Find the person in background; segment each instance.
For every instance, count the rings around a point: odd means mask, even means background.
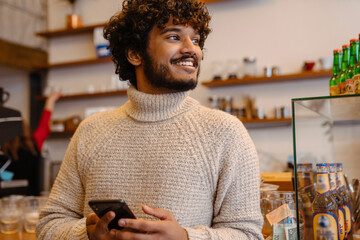
[[[50,120],[52,112],[54,108],[55,102],[59,99],[62,94],[61,90],[53,92],[47,97],[41,119],[35,131],[31,134],[30,128],[26,122],[23,122],[23,135],[18,136],[11,140],[2,144],[1,148],[3,153],[10,157],[12,161],[10,165],[5,170],[13,174],[13,179],[27,179],[29,183],[27,194],[30,195],[39,195],[41,190],[40,181],[41,150],[44,142],[50,133]]]
[[[209,25],[210,17],[205,4],[196,0],[124,0],[122,12],[112,17],[104,29],[104,37],[109,40],[113,60],[116,65],[116,71],[122,80],[129,80],[131,84],[127,92],[129,99],[124,105],[115,110],[95,114],[84,120],[77,129],[69,145],[46,206],[42,210],[36,232],[38,240],[48,239],[89,239],[194,240],[207,239],[216,240],[263,239],[261,232],[263,221],[260,209],[260,179],[258,159],[254,144],[240,120],[224,112],[207,108],[189,96],[190,91],[196,87],[202,59],[204,43],[210,31]],[[112,210],[99,219],[91,210],[88,204],[89,200],[104,200],[121,199],[127,202],[138,219],[119,219],[118,224],[123,230],[108,229],[108,224],[116,216]]]
[[[38,148],[41,153],[43,145],[43,144],[49,135],[50,133],[50,121],[52,113],[53,112],[56,101],[62,96],[62,90],[58,90],[56,91],[52,91],[45,101],[44,109],[42,113],[42,115],[37,128],[33,133],[33,137]]]

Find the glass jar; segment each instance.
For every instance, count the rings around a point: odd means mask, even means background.
[[[295,192],[291,191],[263,191],[261,197],[261,211],[264,218],[264,223],[262,233],[265,239],[270,236],[274,239],[278,238],[282,240],[282,236],[287,236],[286,240],[287,239],[297,239],[297,224],[296,209]],[[300,216],[300,229],[304,229],[304,221],[302,216]],[[303,239],[302,233],[299,234],[301,235],[300,239]]]
[[[247,57],[243,59],[244,67],[244,77],[252,77],[256,76],[256,58],[254,57]]]

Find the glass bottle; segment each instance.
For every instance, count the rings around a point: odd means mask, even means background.
[[[349,44],[346,44],[342,46],[342,50],[343,54],[342,53],[341,69],[340,73],[338,76],[337,81],[339,90],[339,94],[343,94],[345,93],[346,81],[346,73],[348,66],[349,62],[350,46]]]
[[[354,93],[356,94],[360,94],[360,62],[359,60],[360,56],[360,52],[359,41],[357,47],[358,48],[357,63],[355,67],[354,74]],[[359,40],[360,38],[360,33],[359,35]]]
[[[303,171],[302,175],[303,179],[303,187],[300,191],[300,192],[303,196],[303,200],[302,198],[304,208],[305,224],[305,239],[310,240],[314,239],[313,238],[313,219],[312,202],[314,201],[316,194],[314,187],[313,169],[311,163],[303,163],[302,165]]]
[[[341,68],[341,49],[335,49],[333,52],[334,56],[333,61],[333,74],[331,78],[329,83],[330,91],[330,95],[332,96],[339,95],[339,90],[337,80],[337,78],[340,72]]]
[[[358,37],[359,42],[358,40],[357,44],[358,42],[357,47],[357,63],[355,69],[355,74],[360,74],[360,44],[359,40],[360,41],[360,33],[359,35],[359,39]]]
[[[345,216],[345,220],[346,234],[345,239],[351,240],[353,239],[352,234],[352,207],[351,196],[347,189],[345,185],[345,180],[343,174],[343,167],[342,163],[337,163],[336,166],[337,166],[336,171],[336,179],[338,190],[339,195],[343,198],[344,204]]]
[[[303,170],[303,164],[297,164],[297,188],[299,192],[302,188],[303,190],[304,185],[303,172],[304,168]]]
[[[329,168],[327,164],[323,163],[316,164],[317,170],[317,183],[316,196],[314,200],[312,205],[313,211],[313,221],[314,235],[314,239],[339,239],[338,222],[338,209],[336,201],[333,196],[330,190],[329,173],[328,175]]]
[[[224,111],[230,114],[232,113],[233,107],[233,98],[230,96],[226,96],[225,98],[224,107]]]
[[[304,163],[303,166],[304,172],[303,170],[304,185],[304,189],[309,198],[312,203],[316,195],[316,192],[314,186],[314,181],[313,172],[312,163]]]
[[[346,81],[345,88],[345,93],[348,94],[354,94],[354,80],[353,78],[355,74],[354,74],[358,56],[357,47],[359,43],[359,39],[351,39],[350,42],[350,57],[349,64],[348,68],[346,72],[346,78],[345,83]]]
[[[217,109],[217,110],[219,109],[218,102],[218,97],[215,95],[214,95],[209,98],[209,99],[211,106],[213,109]]]
[[[302,218],[304,222],[303,229],[302,228],[303,235],[304,237],[300,239],[308,239],[307,235],[311,234],[312,236],[312,231],[309,230],[307,226],[308,225],[307,220],[308,222],[305,212],[306,214],[306,205],[307,207],[309,201],[304,190],[304,180],[303,175],[304,169],[303,164],[299,163],[298,165],[297,163],[297,180],[298,198],[298,209],[300,218]]]
[[[356,43],[356,53],[355,64],[359,63],[360,53],[359,55],[360,49],[360,41],[359,43],[360,38],[360,34],[359,33],[359,38],[355,38],[356,40],[355,45]]]
[[[337,190],[336,177],[336,166],[334,163],[330,163],[329,166],[329,173],[330,189],[337,203],[338,207],[338,213],[339,233],[339,239],[341,240],[345,239],[346,233],[345,220],[345,216],[344,203],[343,199],[340,195]]]

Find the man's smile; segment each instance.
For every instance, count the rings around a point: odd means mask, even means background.
[[[188,72],[191,72],[195,71],[199,64],[198,63],[197,58],[196,56],[192,56],[186,55],[188,56],[183,56],[179,58],[171,60],[171,63],[182,68]]]

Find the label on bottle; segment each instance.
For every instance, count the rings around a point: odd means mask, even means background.
[[[360,74],[358,74],[354,76],[354,93],[356,94],[360,94]]]
[[[330,190],[330,188],[329,177],[327,173],[318,173],[317,176],[317,189],[316,191],[320,194],[324,194]]]
[[[333,85],[335,86],[330,86],[330,96],[335,96],[339,94],[339,89],[337,85]]]
[[[339,90],[339,94],[344,94],[345,92],[346,82],[342,82],[338,84]]]
[[[344,205],[345,215],[345,223],[346,229],[347,231],[346,232],[348,236],[351,232],[352,230],[352,223],[351,219],[352,219],[350,208],[348,204],[346,204]]]
[[[343,176],[342,172],[337,172],[336,175],[336,179],[337,187],[339,188],[343,186],[344,184],[343,180]]]
[[[346,79],[345,84],[345,93],[348,94],[352,94],[356,93],[354,91],[354,79]]]
[[[329,176],[330,186],[330,190],[333,191],[336,189],[336,183],[335,172],[330,172]]]
[[[327,212],[315,212],[313,216],[314,240],[315,239],[326,239],[330,240],[331,239],[335,239],[339,240],[338,227],[338,223],[337,218],[333,213]]]
[[[338,219],[339,227],[339,234],[340,240],[346,239],[345,238],[345,212],[343,208],[339,208],[338,211],[338,215],[339,215]]]

